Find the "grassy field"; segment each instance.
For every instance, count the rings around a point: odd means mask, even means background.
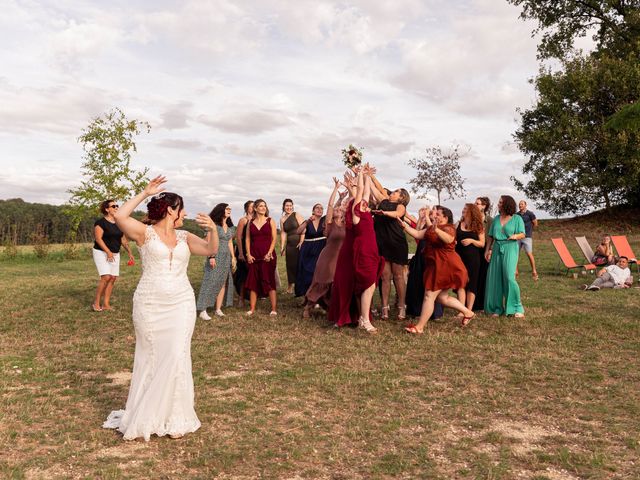
[[[280,316],[269,319],[267,303],[259,303],[260,315],[247,319],[239,309],[229,309],[224,320],[197,321],[192,348],[197,412],[204,426],[179,441],[155,437],[149,442],[123,442],[118,433],[100,428],[108,412],[125,406],[134,345],[131,311],[132,293],[140,273],[139,266],[122,268],[122,278],[116,286],[113,312],[93,313],[89,309],[97,278],[88,250],[81,260],[63,261],[59,252],[42,261],[23,251],[16,259],[0,261],[0,478],[195,478],[245,479],[256,478],[322,479],[418,478],[441,479],[640,479],[640,289],[580,293],[575,287],[593,277],[575,279],[556,273],[556,257],[547,238],[557,234],[587,234],[592,242],[603,229],[560,222],[545,222],[535,246],[541,278],[534,284],[528,264],[521,262],[521,283],[526,320],[479,318],[463,331],[451,317],[429,324],[426,336],[407,336],[398,321],[376,322],[381,334],[372,336],[355,329],[333,330],[321,315],[307,321],[300,318],[299,300],[280,292]],[[189,273],[195,289],[199,288],[203,260],[193,258]],[[631,235],[632,246],[640,251],[640,235]]]

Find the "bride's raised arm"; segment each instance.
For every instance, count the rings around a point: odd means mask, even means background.
[[[141,202],[150,196],[152,196],[164,191],[163,184],[167,181],[165,176],[159,175],[150,181],[142,191],[124,203],[114,215],[117,225],[120,229],[129,239],[134,240],[139,247],[144,243],[146,226],[145,224],[131,217],[131,215]]]

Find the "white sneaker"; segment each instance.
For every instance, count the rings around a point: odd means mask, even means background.
[[[203,310],[199,315],[198,317],[203,320],[211,320],[211,318],[208,314],[206,310]]]
[[[275,311],[271,311],[269,315],[272,316],[277,316],[277,312]]]
[[[222,312],[223,311],[219,309],[215,311],[215,315],[219,317],[223,317],[226,315]]]

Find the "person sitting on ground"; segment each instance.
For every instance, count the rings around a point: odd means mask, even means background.
[[[611,265],[604,268],[598,273],[598,276],[591,285],[582,285],[583,290],[589,290],[594,291],[599,290],[602,288],[629,288],[632,281],[630,278],[630,270],[628,267],[628,258],[624,256],[619,257],[616,265]]]
[[[606,265],[614,265],[616,263],[612,244],[611,242],[611,238],[609,234],[604,234],[602,237],[601,242],[596,248],[593,256],[590,261],[595,265],[599,266]]]

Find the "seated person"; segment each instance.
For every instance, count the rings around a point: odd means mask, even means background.
[[[616,263],[610,236],[611,235],[605,234],[602,237],[601,243],[597,246],[595,250],[594,255],[591,259],[591,263],[598,266],[605,265],[613,265]]]
[[[632,278],[630,278],[630,270],[628,267],[628,258],[624,256],[620,256],[616,265],[611,265],[604,268],[598,273],[598,276],[591,285],[583,285],[583,290],[599,290],[602,288],[629,288],[632,282]]]

